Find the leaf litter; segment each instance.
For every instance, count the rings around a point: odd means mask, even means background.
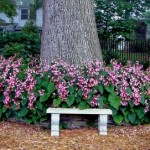
[[[45,129],[39,126],[29,125],[22,123],[18,123],[12,122],[6,121],[8,122],[0,122],[0,150],[56,150],[150,150],[150,125],[130,126],[112,126],[108,127],[108,135],[99,135],[98,133],[98,129],[96,128],[91,128],[69,129],[65,129],[60,130],[60,136],[58,137],[51,137],[49,129]]]

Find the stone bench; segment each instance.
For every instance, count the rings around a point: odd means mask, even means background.
[[[59,136],[59,128],[60,114],[90,114],[99,115],[98,120],[98,126],[99,134],[103,135],[107,135],[107,120],[108,120],[107,116],[112,114],[112,111],[109,109],[86,109],[82,110],[75,108],[48,108],[46,113],[50,113],[51,115],[51,136]]]

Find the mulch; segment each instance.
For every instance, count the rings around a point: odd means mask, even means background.
[[[150,150],[150,124],[148,125],[134,126],[110,126],[108,129],[108,135],[100,135],[98,134],[98,130],[95,128],[68,129],[62,129],[60,133],[60,137],[51,137],[50,134],[50,130],[40,127],[32,125],[28,125],[23,123],[7,122],[0,122],[0,150]]]

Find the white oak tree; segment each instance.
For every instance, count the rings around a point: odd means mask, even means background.
[[[96,27],[94,11],[94,1],[92,0],[43,0],[43,21],[42,38],[41,59],[45,59],[49,63],[57,58],[64,60],[69,63],[74,64],[83,64],[90,61],[94,61],[95,59],[102,60],[102,56]]]

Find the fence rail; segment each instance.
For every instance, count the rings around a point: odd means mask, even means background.
[[[150,40],[138,40],[126,41],[124,40],[120,41],[116,41],[110,40],[112,41],[105,40],[101,40],[100,42],[102,51],[108,52],[106,51],[112,51],[118,55],[119,59],[124,60],[141,61],[146,62],[150,62]]]

